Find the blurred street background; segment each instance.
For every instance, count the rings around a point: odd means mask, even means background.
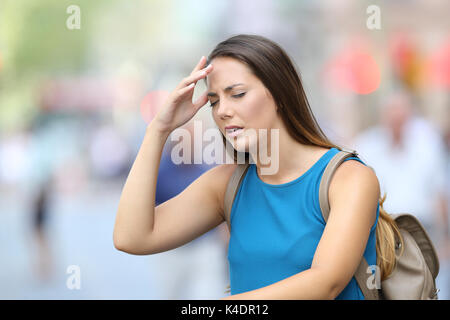
[[[357,149],[363,160],[375,169],[386,197],[385,208],[389,213],[410,212],[418,217],[432,237],[442,263],[437,283],[440,299],[450,299],[450,242],[449,238],[450,190],[450,2],[446,0],[303,0],[228,0],[158,1],[82,0],[0,0],[0,299],[217,299],[223,297],[228,283],[227,232],[225,224],[178,249],[152,256],[132,256],[116,250],[113,245],[112,233],[121,190],[144,136],[145,128],[170,91],[191,71],[202,55],[208,55],[216,44],[235,34],[246,33],[263,35],[280,44],[292,58],[300,73],[313,111],[325,133],[336,144]],[[171,142],[169,137],[161,163],[156,201],[160,203],[176,195],[211,165],[174,165],[170,159]],[[202,120],[204,130],[215,127],[210,108],[205,105],[192,120]],[[206,88],[200,82],[195,95],[201,94]]]

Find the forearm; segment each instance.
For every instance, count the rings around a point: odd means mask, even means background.
[[[323,272],[315,269],[309,269],[265,287],[243,293],[230,296],[222,299],[225,300],[311,300],[334,299],[338,293],[329,278],[325,277]]]
[[[164,146],[169,134],[160,130],[154,122],[148,125],[143,141],[124,185],[120,199],[117,212],[114,230],[114,244],[119,244],[139,243],[141,239],[149,234],[153,228],[156,185],[161,156]]]

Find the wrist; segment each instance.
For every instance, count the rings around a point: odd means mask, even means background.
[[[167,129],[160,125],[157,121],[153,120],[147,125],[146,130],[146,135],[155,136],[159,137],[162,139],[166,140],[171,133],[171,131]]]

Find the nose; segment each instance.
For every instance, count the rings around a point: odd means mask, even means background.
[[[223,98],[222,100],[217,107],[216,112],[217,112],[217,116],[221,118],[222,119],[224,119],[232,117],[234,115],[234,111],[231,105],[231,104],[225,102]]]

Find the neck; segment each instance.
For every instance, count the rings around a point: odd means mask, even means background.
[[[279,138],[274,140],[274,136],[268,129],[268,143],[262,146],[261,151],[256,154],[252,154],[252,158],[254,159],[257,169],[258,176],[265,182],[273,184],[279,184],[290,181],[300,176],[301,172],[306,172],[318,158],[320,152],[322,155],[325,151],[320,147],[301,144],[289,135],[286,129],[281,125],[278,131]],[[266,154],[267,157],[261,156]],[[275,142],[278,146],[274,145]]]

